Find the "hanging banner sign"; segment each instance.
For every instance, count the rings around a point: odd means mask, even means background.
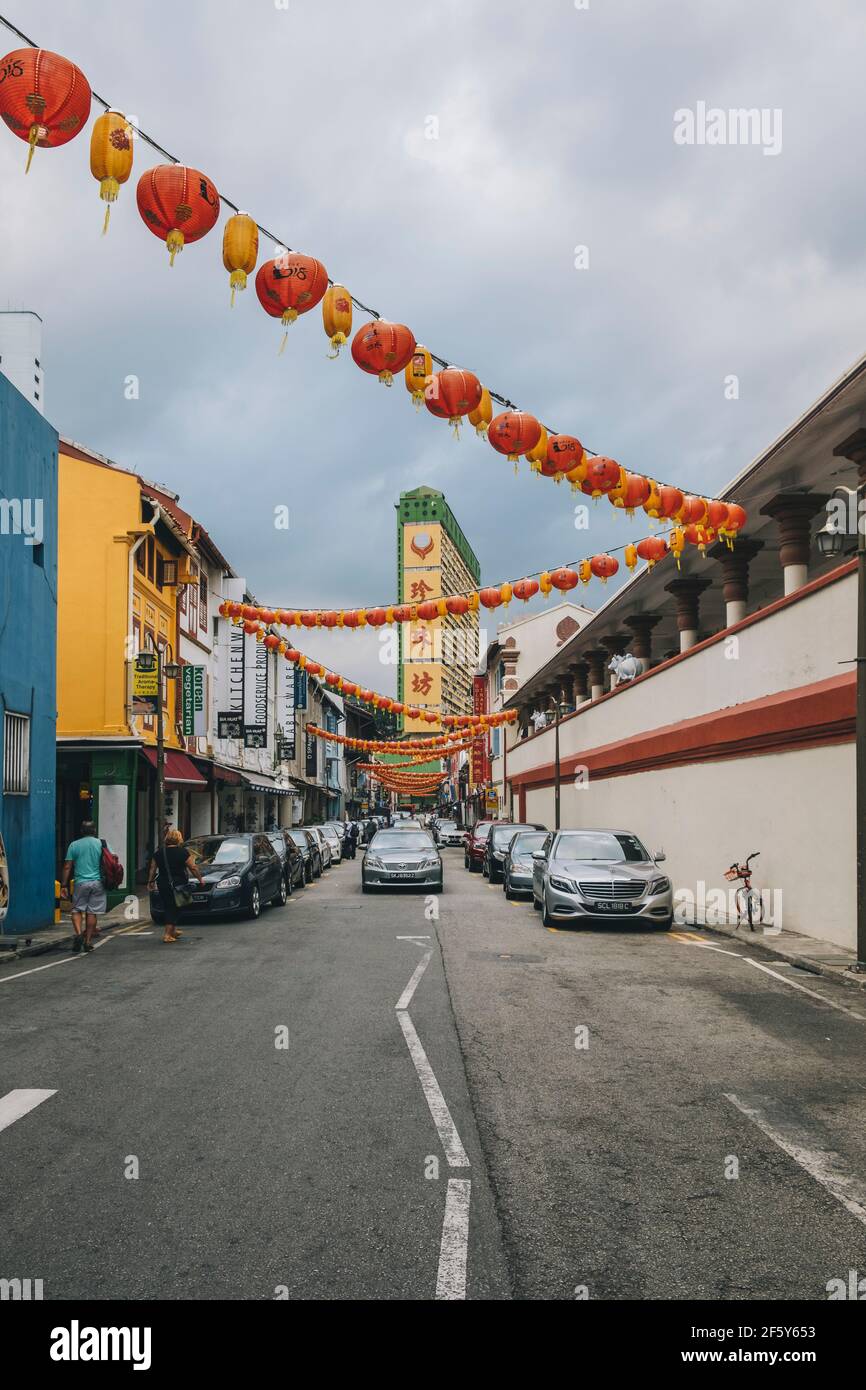
[[[152,670],[140,670],[137,660],[133,667],[133,695],[132,708],[133,716],[154,716],[158,713],[159,699],[159,679],[156,667]]]
[[[242,627],[228,624],[229,636],[228,663],[228,694],[227,709],[233,713],[243,716],[244,706],[244,676],[245,672],[244,653],[245,635]]]
[[[252,748],[265,747],[267,743],[269,654],[267,648],[249,635],[245,640],[244,659],[243,713],[245,747]],[[265,735],[261,739],[262,729]]]
[[[296,671],[288,662],[280,661],[277,668],[277,702],[276,719],[280,734],[278,749],[281,760],[293,760],[295,756],[295,701]]]
[[[221,711],[217,713],[218,739],[241,739],[243,735],[243,719],[242,712],[226,711]]]
[[[306,734],[305,761],[305,775],[308,777],[317,778],[318,774],[318,740],[314,735]]]
[[[207,731],[205,703],[205,670],[203,666],[186,665],[182,669],[182,728],[184,737],[193,737],[204,736]]]
[[[308,679],[306,671],[299,668],[295,667],[295,707],[299,710],[306,710],[308,703]]]

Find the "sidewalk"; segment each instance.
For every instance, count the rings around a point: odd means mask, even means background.
[[[705,925],[695,923],[696,928],[737,941],[742,946],[760,949],[775,959],[785,961],[809,973],[831,977],[858,988],[866,988],[866,973],[855,973],[852,969],[857,957],[854,951],[787,929],[776,932],[771,929],[765,934],[762,927],[751,933],[746,926],[738,928],[724,924]]]
[[[69,913],[64,912],[60,924],[52,924],[25,936],[11,937],[0,937],[0,965],[19,959],[71,948],[74,933]],[[104,932],[124,926],[128,926],[150,921],[149,903],[147,895],[136,898],[137,909],[133,909],[130,899],[135,895],[130,894],[125,902],[118,905],[99,919],[100,929]]]

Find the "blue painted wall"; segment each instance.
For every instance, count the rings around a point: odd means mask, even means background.
[[[4,376],[0,375],[0,715],[6,709],[30,715],[30,795],[0,795],[0,825],[9,867],[9,906],[0,933],[16,935],[49,925],[54,917],[55,846],[57,547],[58,433]],[[26,543],[23,533],[13,534],[16,518],[2,500],[42,499],[42,548]],[[3,744],[0,736],[0,790],[3,786]]]

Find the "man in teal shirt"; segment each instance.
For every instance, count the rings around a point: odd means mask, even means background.
[[[107,899],[101,871],[102,843],[98,837],[95,822],[86,821],[81,824],[81,836],[69,845],[62,870],[61,883],[61,897],[68,897],[69,878],[74,878],[75,886],[72,907],[72,920],[75,933],[73,952],[83,949],[86,953],[93,950],[92,937],[97,925],[98,914],[106,912]],[[85,928],[82,934],[82,920]]]

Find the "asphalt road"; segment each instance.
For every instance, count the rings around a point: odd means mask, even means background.
[[[118,932],[88,957],[48,956],[0,970],[0,1172],[4,1188],[0,1278],[42,1278],[45,1299],[362,1298],[825,1299],[827,1281],[866,1267],[866,996],[766,959],[759,946],[693,932],[545,931],[537,914],[463,869],[461,851],[446,851],[445,893],[437,900],[402,894],[360,895],[360,860],[344,864],[258,921],[192,927],[177,946],[163,946],[158,928]]]

